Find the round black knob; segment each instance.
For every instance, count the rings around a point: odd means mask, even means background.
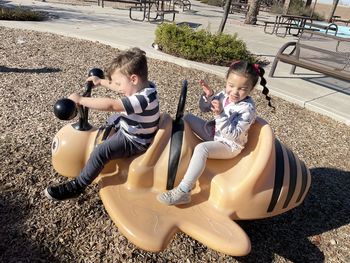
[[[88,76],[96,76],[100,78],[101,79],[105,78],[104,77],[104,72],[99,68],[93,68],[89,71]]]
[[[62,98],[64,99],[60,99],[55,103],[54,108],[54,113],[57,118],[61,120],[70,120],[74,118],[77,114],[77,108],[75,102],[67,98]]]

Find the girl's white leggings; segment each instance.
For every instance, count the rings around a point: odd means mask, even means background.
[[[213,129],[214,122],[208,122],[196,116],[191,114],[184,115],[184,119],[194,132],[196,134],[204,141],[198,144],[195,148],[188,168],[182,180],[179,185],[180,189],[185,192],[190,192],[193,186],[199,177],[203,172],[205,168],[207,159],[229,159],[233,158],[239,154],[241,150],[232,151],[231,147],[221,142],[213,140],[214,136]]]

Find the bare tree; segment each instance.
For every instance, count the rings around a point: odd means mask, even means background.
[[[249,9],[245,19],[245,24],[251,24],[255,25],[257,21],[257,16],[259,12],[259,11],[261,0],[251,0]]]
[[[337,7],[339,0],[333,0],[332,8],[331,9],[329,14],[327,18],[327,21],[330,22],[332,21],[332,17],[333,17]]]
[[[289,7],[291,2],[291,0],[285,0],[283,7],[283,14],[288,14]]]
[[[218,33],[218,34],[222,34],[226,23],[227,19],[231,6],[232,0],[226,0],[225,3],[223,16],[221,22],[219,26]]]

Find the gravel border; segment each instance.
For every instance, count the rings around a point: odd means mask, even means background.
[[[1,105],[0,160],[0,193],[0,237],[0,262],[284,262],[349,262],[350,248],[350,187],[349,141],[350,129],[346,125],[277,98],[273,97],[273,103],[277,109],[276,113],[272,113],[258,90],[253,93],[260,116],[268,121],[279,139],[305,162],[311,170],[313,180],[311,190],[304,204],[289,212],[269,219],[239,222],[251,238],[253,251],[247,256],[239,258],[231,257],[212,250],[182,233],[177,234],[167,248],[162,253],[150,253],[137,248],[120,234],[106,212],[98,195],[98,186],[93,186],[79,199],[57,204],[43,197],[42,190],[50,183],[66,181],[52,169],[50,147],[53,136],[65,123],[54,118],[52,107],[56,100],[81,89],[89,69],[93,67],[104,67],[119,50],[99,43],[69,38],[51,34],[0,27],[0,101]],[[201,114],[197,107],[197,98],[200,91],[198,84],[199,78],[206,78],[211,85],[218,90],[225,84],[221,78],[204,72],[149,58],[150,79],[157,83],[161,102],[161,111],[175,114],[181,83],[185,76],[190,83],[186,110],[205,117],[211,116]],[[91,112],[91,122],[98,126],[106,119],[107,113]],[[106,95],[105,90],[97,90],[93,96]],[[108,97],[115,95],[107,92]]]

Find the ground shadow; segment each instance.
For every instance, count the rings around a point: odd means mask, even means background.
[[[320,75],[316,77],[307,77],[309,78],[301,77],[301,79],[302,79],[309,82],[331,89],[344,94],[350,95],[350,86],[349,82],[344,81],[322,75]]]
[[[335,229],[350,223],[350,187],[350,172],[329,168],[315,168],[310,170],[312,175],[312,183],[310,191],[306,199],[302,205],[282,215],[268,219],[251,221],[244,221],[238,222],[251,238],[252,246],[252,251],[248,256],[236,259],[241,262],[272,262],[277,254],[293,262],[324,262],[325,258],[323,253],[318,247],[322,241],[319,235],[330,230]]]
[[[273,78],[286,79],[301,79],[308,82],[339,92],[345,94],[350,95],[350,87],[349,82],[344,81],[331,77],[325,76],[321,74],[317,74],[307,73],[308,74],[302,73],[295,73],[289,76],[275,76],[274,74]]]
[[[28,200],[18,200],[19,193],[8,191],[2,187],[1,191],[0,206],[0,235],[1,239],[0,246],[0,262],[50,262],[57,263],[61,262],[57,259],[41,244],[32,240],[25,232],[25,228],[24,226],[28,212],[32,208],[28,201]]]
[[[37,74],[44,73],[51,73],[60,72],[61,70],[62,69],[56,68],[50,68],[46,67],[40,68],[34,69],[36,68],[13,68],[4,66],[0,66],[0,73],[7,73],[11,72],[18,73],[39,73]]]

